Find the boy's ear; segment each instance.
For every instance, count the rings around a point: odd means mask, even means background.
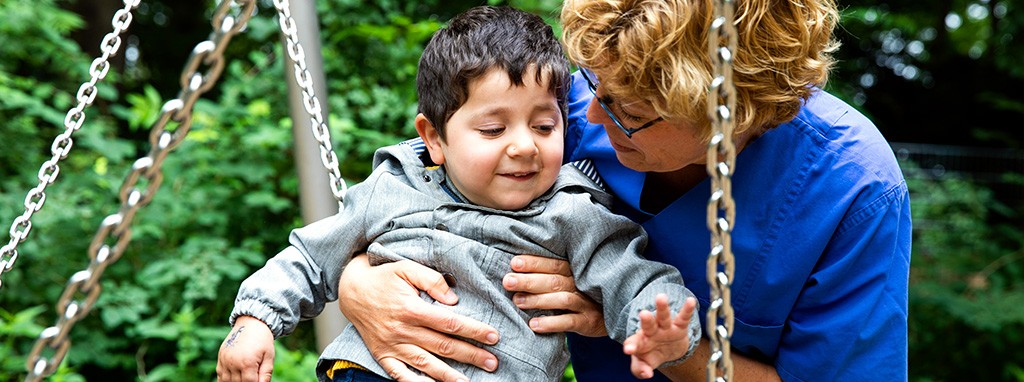
[[[441,149],[441,137],[437,131],[425,116],[420,112],[415,119],[415,127],[419,135],[424,142],[431,159],[435,164],[440,165],[444,164],[445,159],[443,151]]]

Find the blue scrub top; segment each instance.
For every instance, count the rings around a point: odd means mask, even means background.
[[[890,146],[869,120],[844,102],[820,90],[804,104],[796,118],[769,131],[747,145],[738,156],[732,183],[737,211],[731,245],[736,259],[735,278],[731,291],[735,322],[732,344],[733,350],[774,365],[784,381],[901,381],[907,379],[907,317],[911,227],[908,190]],[[620,165],[602,126],[588,123],[585,113],[592,95],[577,72],[570,94],[566,160],[591,159],[617,200],[615,210],[642,224],[651,238],[645,257],[676,266],[700,302],[700,319],[705,326],[709,292],[705,271],[711,236],[705,224],[710,185],[706,179],[656,215],[639,209],[639,197],[646,175]],[[575,374],[579,381],[634,381],[620,344],[606,338],[590,338],[570,334],[570,346]],[[658,374],[654,380],[668,380]],[[691,358],[688,362],[708,362]]]

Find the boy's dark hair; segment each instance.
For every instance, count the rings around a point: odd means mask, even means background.
[[[419,110],[436,129],[441,139],[445,139],[445,126],[450,117],[468,100],[470,82],[481,77],[492,68],[499,68],[505,71],[514,86],[524,86],[523,75],[532,63],[538,68],[535,80],[540,83],[546,73],[549,77],[548,89],[558,100],[564,120],[566,111],[566,95],[569,83],[569,64],[558,41],[549,25],[536,15],[506,6],[479,6],[470,9],[452,18],[447,25],[436,32],[427,45],[419,61],[417,77],[417,90],[419,101]]]

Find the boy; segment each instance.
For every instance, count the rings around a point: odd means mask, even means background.
[[[255,380],[268,377],[273,360],[273,338],[291,333],[300,319],[316,316],[327,301],[337,299],[338,280],[344,265],[356,253],[366,250],[373,264],[410,259],[440,271],[459,296],[459,303],[447,308],[494,326],[504,338],[488,348],[499,358],[496,374],[466,365],[453,365],[470,380],[559,381],[567,359],[564,335],[536,335],[526,326],[530,318],[551,312],[518,310],[500,284],[513,254],[530,253],[570,260],[578,288],[604,305],[608,335],[627,344],[623,350],[632,356],[636,376],[648,379],[664,363],[681,361],[692,352],[700,336],[699,322],[693,314],[696,302],[674,268],[639,258],[647,239],[641,227],[608,211],[609,196],[572,165],[562,165],[568,64],[551,30],[538,16],[506,7],[476,7],[457,16],[433,36],[420,59],[417,83],[421,111],[414,123],[426,149],[424,154],[408,143],[378,149],[374,159],[375,170],[367,180],[349,189],[342,212],[292,233],[289,246],[242,283],[231,318],[234,327],[221,348],[217,374],[220,380]],[[375,381],[387,376],[351,325],[322,354],[316,371],[319,380]]]

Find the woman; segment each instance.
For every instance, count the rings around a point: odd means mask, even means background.
[[[732,241],[737,266],[731,292],[736,324],[731,340],[735,380],[905,380],[907,376],[907,294],[911,233],[908,190],[891,150],[875,126],[855,109],[822,90],[838,46],[832,34],[839,17],[833,0],[737,1],[735,19],[739,38],[734,71],[737,96],[735,140],[738,152],[732,190],[737,209]],[[570,58],[585,70],[574,75],[567,146],[570,160],[590,158],[617,199],[617,211],[644,225],[651,239],[646,257],[676,266],[699,299],[702,321],[709,303],[704,271],[709,242],[705,219],[709,188],[704,162],[710,127],[705,111],[712,68],[705,41],[711,24],[712,1],[567,0],[562,9],[563,38]],[[408,367],[449,382],[462,378],[436,356],[473,364],[491,371],[497,366],[494,356],[458,337],[491,344],[500,334],[492,328],[429,306],[419,299],[417,289],[424,290],[442,302],[453,303],[458,299],[437,273],[405,262],[370,268],[361,256],[342,274],[340,306],[391,375],[404,381],[419,378]],[[565,263],[531,256],[515,256],[504,285],[520,308],[561,309],[565,314],[533,319],[530,326],[538,333],[568,331],[576,376],[582,381],[631,379],[628,363],[615,343],[605,337],[599,306],[577,293]],[[705,380],[709,345],[704,340],[691,360],[659,371],[673,380]]]

